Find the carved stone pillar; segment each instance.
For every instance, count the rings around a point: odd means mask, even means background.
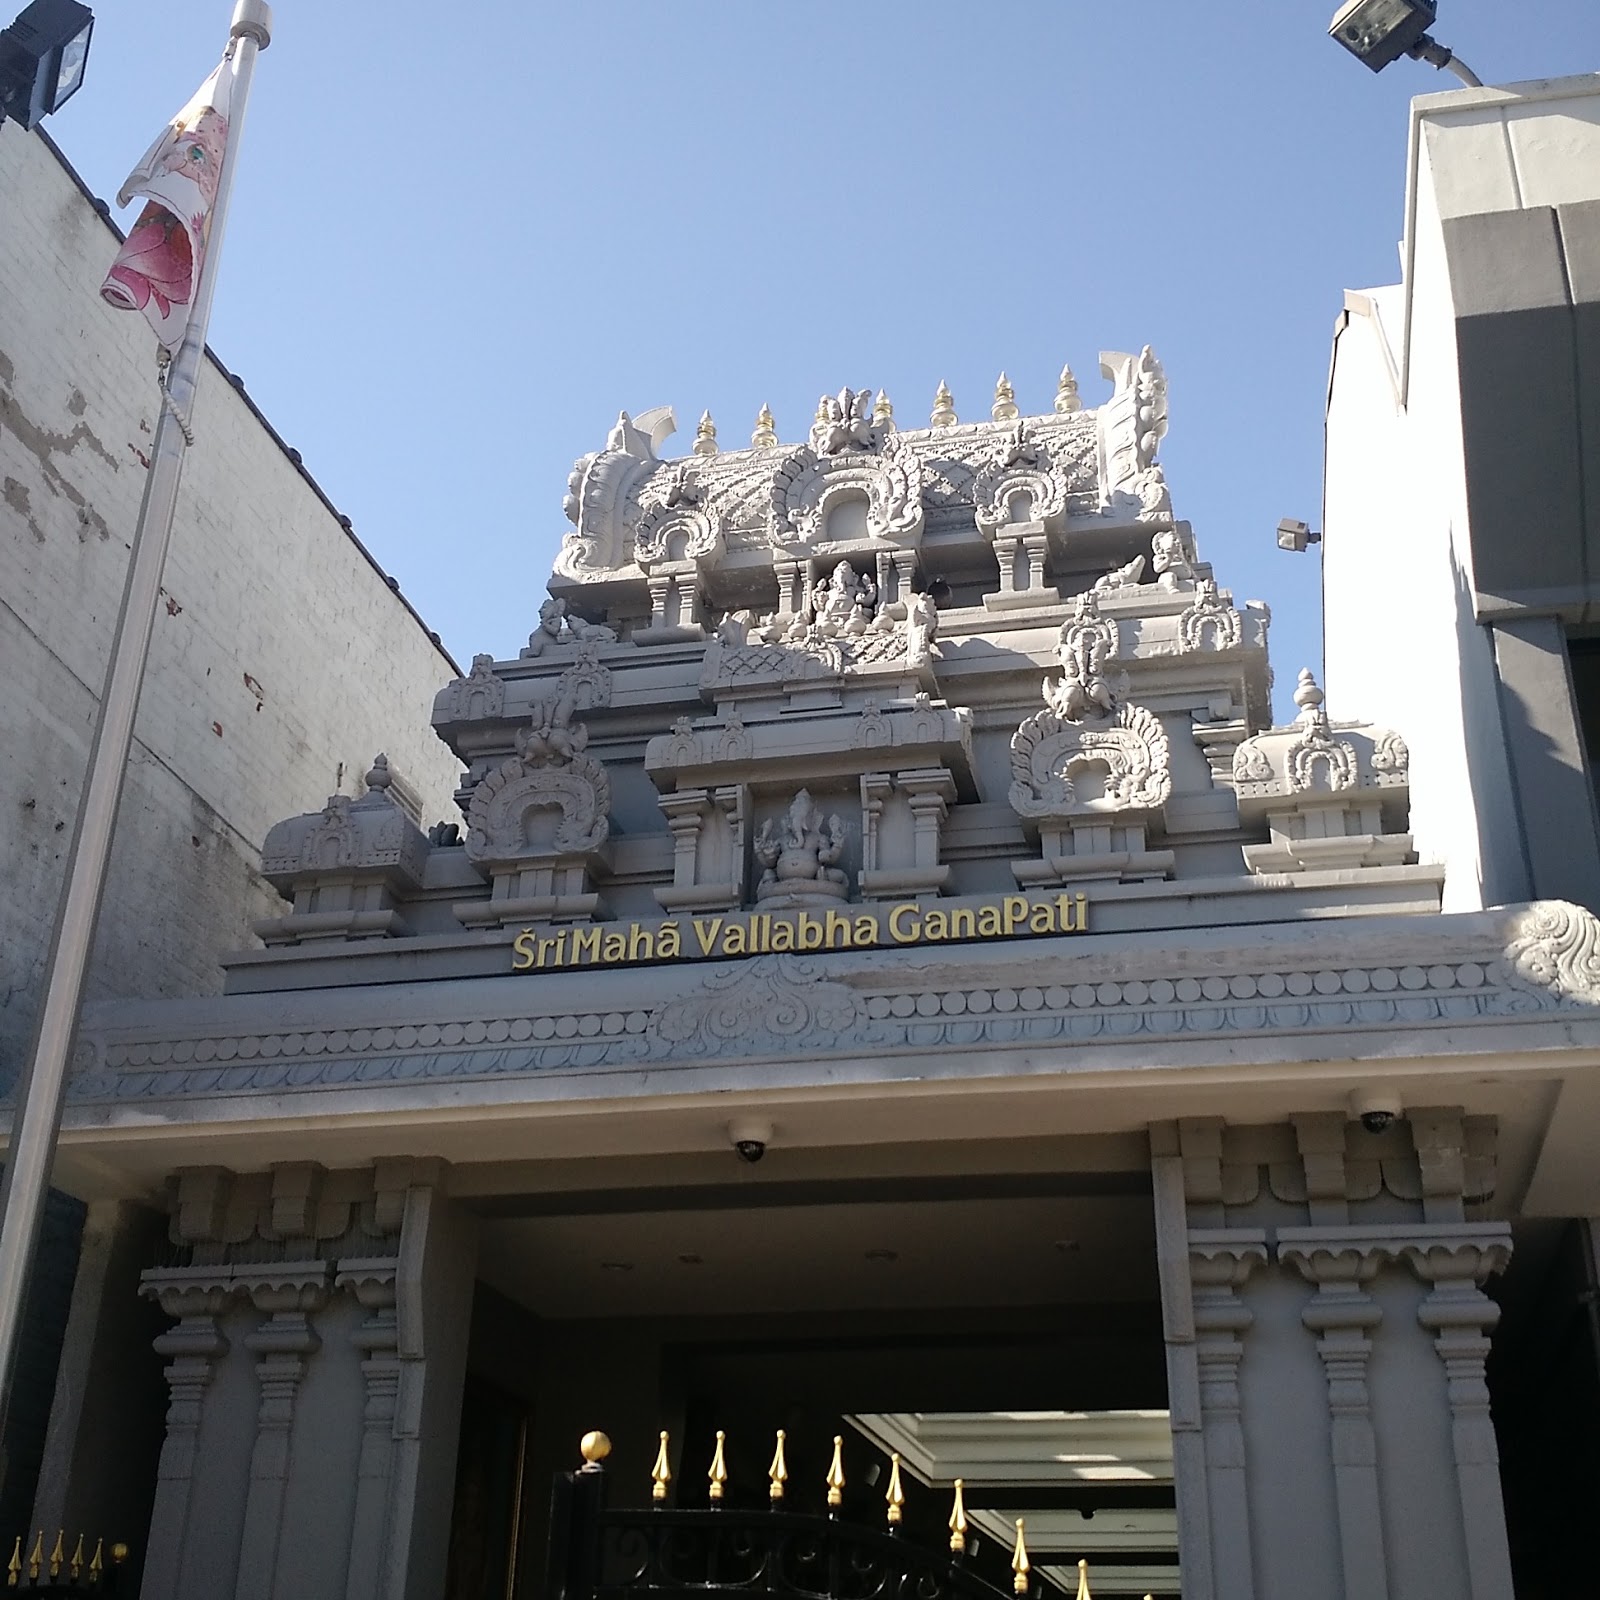
[[[1048,540],[1042,532],[1025,536],[1021,542],[1028,561],[1028,592],[1042,596],[1045,585],[1044,566]]]
[[[320,1339],[307,1320],[310,1313],[323,1307],[328,1297],[328,1265],[321,1260],[263,1269],[242,1282],[257,1310],[268,1318],[244,1343],[258,1357],[257,1370],[261,1390],[257,1435],[252,1455],[235,1600],[269,1600],[273,1593],[285,1498],[291,1467],[290,1451],[297,1393],[308,1361],[320,1347]]]
[[[1331,1445],[1345,1600],[1387,1600],[1388,1586],[1377,1453],[1367,1376],[1373,1334],[1383,1313],[1366,1288],[1391,1256],[1391,1247],[1356,1230],[1336,1228],[1279,1229],[1278,1258],[1298,1271],[1318,1292],[1301,1314],[1305,1327],[1318,1336],[1317,1348],[1326,1372],[1331,1423]]]
[[[1193,1286],[1194,1316],[1216,1595],[1231,1600],[1253,1600],[1254,1591],[1239,1369],[1244,1352],[1243,1338],[1254,1318],[1237,1293],[1254,1269],[1267,1261],[1265,1234],[1262,1230],[1190,1230],[1189,1263]]]
[[[395,1423],[401,1374],[396,1307],[397,1263],[391,1259],[350,1259],[339,1261],[335,1286],[352,1294],[369,1316],[350,1338],[364,1356],[361,1366],[365,1387],[362,1436],[345,1600],[374,1600],[388,1591],[390,1502],[395,1449]]]
[[[234,1288],[226,1268],[176,1269],[144,1273],[140,1293],[155,1300],[178,1324],[153,1342],[156,1353],[172,1358],[165,1371],[170,1395],[141,1594],[148,1600],[174,1600],[180,1593],[182,1561],[187,1540],[199,1434],[207,1394],[217,1363],[230,1349],[215,1320],[226,1308]]]
[[[777,614],[791,616],[800,612],[809,596],[809,585],[804,582],[802,564],[794,560],[775,556],[773,560],[773,567],[779,586]]]
[[[1470,1590],[1464,1600],[1500,1600],[1513,1592],[1495,1438],[1485,1373],[1491,1331],[1499,1320],[1499,1307],[1480,1290],[1482,1281],[1508,1264],[1512,1247],[1508,1224],[1444,1225],[1422,1230],[1400,1248],[1403,1259],[1430,1290],[1418,1312],[1418,1320],[1434,1337],[1434,1346],[1445,1367]]]
[[[669,625],[667,617],[667,606],[673,580],[668,576],[651,573],[646,580],[651,602],[651,621],[650,626],[652,630],[663,630]]]

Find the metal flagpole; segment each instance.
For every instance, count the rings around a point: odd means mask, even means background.
[[[229,35],[236,62],[224,158],[189,322],[167,378],[82,796],[47,962],[46,988],[28,1061],[22,1073],[0,1195],[0,1442],[11,1397],[17,1341],[29,1268],[35,1254],[62,1110],[63,1094],[87,964],[90,957],[156,610],[205,343],[238,151],[256,57],[271,41],[272,14],[266,0],[237,0]]]

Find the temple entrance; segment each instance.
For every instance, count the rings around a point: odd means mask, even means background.
[[[748,1169],[716,1182],[630,1192],[611,1188],[486,1197],[455,1513],[450,1600],[526,1600],[549,1593],[551,1484],[580,1467],[579,1442],[591,1429],[606,1433],[605,1500],[613,1511],[770,1511],[780,1430],[785,1512],[826,1517],[878,1536],[889,1531],[947,1562],[958,1477],[967,1527],[961,1572],[1012,1594],[1016,1520],[1026,1521],[1030,1593],[1077,1595],[1080,1559],[1089,1559],[1093,1595],[1177,1595],[1176,1522],[1149,1179],[1138,1171],[1024,1171],[815,1179]]]

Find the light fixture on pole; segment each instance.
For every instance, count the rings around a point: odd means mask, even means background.
[[[1345,0],[1329,26],[1330,35],[1376,73],[1403,55],[1449,70],[1470,87],[1482,87],[1481,80],[1446,48],[1431,38],[1428,31],[1437,19],[1437,0]]]
[[[1310,545],[1321,543],[1322,533],[1310,529],[1309,525],[1302,521],[1286,518],[1279,521],[1277,528],[1277,544],[1280,549],[1297,553],[1304,553]]]
[[[93,12],[77,0],[34,0],[9,27],[0,32],[0,123],[10,117],[29,130],[62,106],[82,85],[94,23]]]

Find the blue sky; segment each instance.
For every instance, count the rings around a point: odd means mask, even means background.
[[[1325,37],[1335,0],[989,0],[989,4],[597,3],[279,0],[276,36],[257,73],[211,342],[454,654],[514,655],[531,627],[564,523],[560,505],[573,459],[600,446],[617,411],[672,403],[680,425],[667,453],[686,453],[701,410],[711,409],[725,447],[746,443],[758,407],[770,401],[783,439],[801,438],[820,392],[885,387],[904,426],[923,423],[942,377],[964,418],[984,415],[1003,367],[1025,411],[1048,411],[1059,366],[1070,360],[1091,405],[1104,393],[1097,352],[1153,344],[1171,379],[1171,430],[1162,453],[1176,502],[1225,586],[1272,604],[1279,697],[1319,654],[1318,557],[1278,553],[1272,532],[1281,515],[1319,522],[1322,422],[1331,330],[1343,290],[1397,279],[1408,98],[1455,82],[1407,60],[1375,77]],[[216,62],[231,0],[101,0],[86,86],[49,128],[96,194],[113,195],[134,159]],[[1436,34],[1491,83],[1600,69],[1600,7],[1592,0],[1446,0]]]

